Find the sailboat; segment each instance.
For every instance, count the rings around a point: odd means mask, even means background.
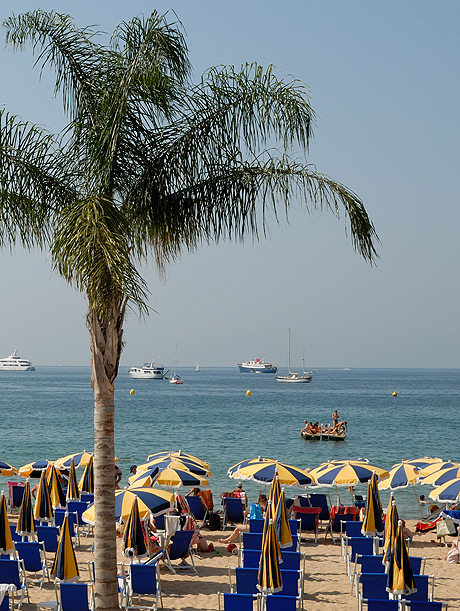
[[[285,383],[307,383],[311,382],[312,378],[311,374],[305,371],[305,364],[304,353],[302,358],[303,366],[303,373],[291,372],[291,330],[289,327],[288,332],[288,375],[276,375],[275,378],[278,382]]]
[[[176,346],[174,358],[173,369],[173,375],[170,377],[169,382],[171,384],[177,384],[175,385],[183,384],[183,378],[178,374],[176,374],[176,365],[177,347],[177,343],[176,341]]]
[[[198,361],[196,361],[195,372],[199,372],[200,370]]]

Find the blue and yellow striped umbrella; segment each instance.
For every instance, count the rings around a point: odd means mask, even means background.
[[[25,537],[34,534],[36,531],[32,503],[32,499],[29,480],[27,479],[23,495],[16,527],[16,531],[21,537]]]
[[[66,504],[66,499],[59,479],[57,471],[54,465],[52,465],[48,473],[47,482],[50,495],[51,502],[53,509],[60,508],[65,508]]]
[[[404,538],[402,521],[400,519],[398,523],[396,536],[390,554],[390,558],[388,572],[387,586],[386,591],[396,596],[407,596],[417,591],[409,558],[407,549]]]
[[[448,481],[440,486],[434,489],[430,494],[430,498],[438,502],[447,503],[453,502],[457,502],[460,498],[460,477]]]
[[[379,479],[388,476],[388,471],[379,467],[362,462],[356,461],[347,461],[344,463],[336,464],[332,464],[326,469],[319,471],[320,468],[314,469],[309,473],[315,480],[318,485],[327,486],[352,486],[369,481],[375,472]]]
[[[85,450],[83,452],[79,452],[67,455],[67,456],[59,458],[55,463],[56,468],[61,469],[70,469],[71,461],[73,460],[75,468],[82,467],[86,467],[94,454]]]
[[[200,465],[206,469],[209,469],[210,465],[205,461],[195,456],[185,452],[179,450],[177,451],[164,451],[155,453],[148,456],[147,462],[160,458],[164,459],[170,457],[174,459],[182,459],[191,461],[196,464]]]
[[[420,476],[424,477],[432,474],[439,471],[454,468],[459,468],[460,466],[459,462],[447,461],[442,461],[442,462],[430,464],[420,470]]]
[[[282,488],[276,509],[274,521],[276,531],[281,549],[292,546],[292,535],[287,513],[284,488]]]
[[[140,517],[137,497],[135,496],[128,519],[126,523],[123,539],[122,548],[124,555],[129,557],[132,561],[135,556],[142,556],[146,554],[147,550],[142,529]]]
[[[420,484],[430,484],[434,486],[440,486],[456,478],[460,478],[460,467],[452,467],[450,468],[442,469],[434,472],[429,475],[422,477],[419,481]]]
[[[387,509],[384,530],[383,551],[382,564],[388,564],[391,550],[393,546],[394,540],[396,535],[399,518],[395,500],[394,499],[393,493],[391,493]]]
[[[68,520],[68,514],[66,511],[60,531],[58,546],[51,572],[59,581],[69,581],[79,576],[79,572],[76,557],[71,538]]]
[[[172,468],[168,467],[160,471],[154,483],[157,485],[171,488],[188,487],[207,487],[209,484],[208,480],[202,476],[192,473],[186,469]]]
[[[82,493],[94,494],[94,459],[92,455],[91,456],[88,463],[86,466],[79,483],[79,488]]]
[[[267,511],[266,517],[267,525],[264,531],[262,541],[262,549],[259,566],[257,589],[262,593],[269,594],[273,594],[282,590],[283,586],[282,578],[280,568],[280,560],[281,556],[280,547],[273,520],[268,518],[269,511]]]
[[[362,534],[366,536],[371,536],[383,534],[384,528],[382,517],[382,508],[378,488],[377,476],[374,472],[368,483],[368,488],[366,500],[366,511],[361,530]]]
[[[73,459],[71,459],[66,497],[66,501],[72,501],[80,499],[80,494],[76,472],[76,470]]]
[[[51,521],[54,516],[49,490],[46,479],[46,472],[42,471],[38,488],[35,502],[34,515],[35,519],[42,521]]]
[[[129,478],[130,487],[151,487],[155,482],[160,472],[159,466],[155,466],[147,470],[139,472]]]
[[[169,511],[175,499],[174,494],[168,491],[144,487],[115,490],[115,517],[116,521],[122,520],[126,522],[128,520],[135,497],[137,497],[140,519],[147,517],[151,512],[155,517]],[[83,514],[83,520],[87,523],[94,525],[95,521],[95,511],[93,502]]]
[[[255,458],[245,459],[240,461],[228,469],[227,473],[230,478],[239,479],[239,470],[244,467],[264,463],[264,464],[277,462],[273,459],[259,457],[254,459]]]
[[[276,461],[269,462],[265,461],[247,465],[238,469],[238,479],[243,479],[255,481],[259,483],[271,483],[277,472],[279,480],[279,484],[285,486],[297,486],[301,487],[310,485],[315,482],[306,471],[297,467]]]
[[[25,477],[36,478],[40,478],[43,471],[48,472],[51,467],[51,461],[44,459],[45,460],[40,460],[29,463],[20,467],[18,471],[18,475]]]
[[[14,547],[7,513],[7,509],[6,500],[2,489],[0,499],[0,554],[8,554],[13,551]]]
[[[173,457],[166,457],[164,458],[156,458],[137,466],[137,473],[144,472],[158,466],[160,471],[169,468],[184,469],[201,476],[208,477],[211,475],[211,471],[205,468],[201,465],[185,458]]]
[[[393,490],[402,489],[415,484],[419,478],[419,470],[409,463],[405,462],[399,463],[392,466],[388,473],[387,477],[381,479],[378,485],[379,490],[386,490],[388,489]]]
[[[9,476],[16,475],[18,474],[18,470],[16,468],[2,460],[0,460],[0,474],[4,476]]]

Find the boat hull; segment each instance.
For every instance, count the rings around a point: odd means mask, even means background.
[[[168,372],[165,372],[164,367],[157,366],[147,365],[142,367],[133,367],[128,370],[129,377],[133,379],[164,379]]]
[[[346,434],[341,435],[327,434],[317,434],[311,435],[313,434],[301,433],[301,437],[306,440],[317,441],[344,441],[346,437]]]
[[[277,381],[277,382],[284,383],[310,383],[312,380],[312,376],[308,375],[302,376],[304,375],[296,374],[298,375],[278,376],[274,376]]]
[[[251,366],[243,364],[238,364],[239,369],[240,373],[268,373],[273,374],[277,372],[278,370],[276,366]]]

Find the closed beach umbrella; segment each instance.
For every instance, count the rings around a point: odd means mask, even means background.
[[[47,479],[51,502],[53,509],[60,508],[65,508],[66,504],[66,499],[55,467],[52,465],[49,471]]]
[[[460,477],[449,481],[434,489],[430,494],[430,498],[438,502],[450,503],[458,501],[460,497]]]
[[[43,471],[47,472],[51,467],[51,462],[46,459],[44,460],[40,460],[29,463],[20,467],[18,471],[18,475],[25,477],[34,478],[40,478]]]
[[[273,482],[276,472],[278,475],[280,485],[299,486],[301,487],[310,485],[314,483],[312,478],[306,471],[294,466],[279,462],[275,461],[271,462],[263,462],[259,464],[250,464],[238,470],[238,479],[243,479],[250,480],[265,484]]]
[[[8,519],[6,501],[3,490],[0,496],[0,554],[9,554],[13,549],[13,544],[11,532],[9,523]]]
[[[420,470],[420,476],[424,477],[432,474],[438,471],[452,468],[456,468],[460,467],[460,463],[449,461],[444,461],[439,463],[434,463],[425,467]]]
[[[390,553],[390,558],[388,572],[387,591],[396,597],[407,596],[417,591],[407,550],[404,538],[402,521],[399,519],[395,540]]]
[[[460,467],[452,467],[450,468],[442,469],[431,474],[421,478],[419,481],[420,484],[430,484],[434,486],[440,486],[456,478],[460,478]]]
[[[161,470],[156,479],[155,484],[172,488],[187,487],[207,487],[209,484],[208,480],[201,476],[193,473],[185,469],[173,468],[168,468]]]
[[[276,508],[274,521],[275,529],[278,537],[280,548],[292,547],[292,534],[288,519],[285,498],[284,488],[282,488],[278,503]]]
[[[10,476],[18,474],[18,470],[16,468],[2,460],[0,460],[0,474],[4,476]]]
[[[133,560],[134,556],[142,556],[146,554],[147,550],[144,538],[139,512],[137,497],[135,496],[128,519],[126,523],[123,539],[122,549],[124,554]]]
[[[72,501],[80,499],[80,493],[77,480],[76,469],[74,464],[73,459],[71,459],[68,483],[66,497],[66,501]]]
[[[135,497],[137,497],[140,518],[143,519],[151,513],[155,516],[163,514],[169,511],[174,500],[174,494],[168,491],[144,487],[115,490],[115,519],[118,521],[122,520],[126,522],[128,520]],[[93,502],[83,514],[83,520],[88,523],[94,525],[95,519],[94,503]]]
[[[79,572],[76,557],[71,538],[68,520],[68,513],[66,512],[60,531],[58,546],[51,572],[59,581],[69,581],[79,576]]]
[[[211,475],[211,471],[192,461],[186,459],[166,457],[167,458],[158,458],[137,466],[137,473],[146,471],[156,466],[161,470],[168,468],[179,469],[184,469],[201,476],[207,477]]]
[[[56,468],[61,469],[70,469],[72,459],[73,460],[75,468],[81,467],[85,468],[93,456],[93,454],[84,450],[83,452],[79,452],[67,455],[67,456],[59,458],[55,463]]]
[[[32,503],[32,499],[29,480],[27,480],[23,495],[16,527],[16,531],[22,538],[34,534],[36,531]]]
[[[204,467],[205,469],[209,469],[210,465],[205,461],[195,456],[185,452],[179,450],[177,451],[165,451],[152,454],[148,456],[147,461],[150,461],[159,458],[164,458],[169,457],[189,460]]]
[[[79,488],[81,492],[90,494],[94,494],[94,460],[93,456],[91,456],[87,465],[86,466],[79,483]]]
[[[366,500],[366,511],[361,531],[363,535],[368,536],[384,534],[384,527],[382,517],[382,508],[378,488],[378,483],[376,474],[374,473],[368,483],[368,488]]]
[[[137,487],[151,487],[156,480],[160,472],[159,466],[154,466],[147,470],[139,472],[128,479],[130,486]]]
[[[394,501],[393,493],[391,493],[386,515],[384,533],[384,539],[383,546],[384,550],[383,555],[383,564],[388,564],[391,550],[395,539],[399,518],[395,500]]]
[[[281,591],[283,585],[279,562],[281,556],[279,542],[277,537],[273,520],[268,518],[268,510],[266,520],[268,524],[264,529],[262,544],[262,549],[259,566],[257,588],[261,593],[272,594]]]
[[[52,521],[54,514],[48,487],[46,480],[46,476],[45,471],[42,471],[36,497],[34,511],[34,515],[35,519],[42,521]]]
[[[379,467],[374,466],[364,462],[354,461],[348,461],[344,463],[332,464],[326,469],[319,473],[314,469],[308,473],[315,478],[317,485],[330,486],[353,486],[360,483],[364,483],[370,480],[374,472],[379,480],[388,476],[388,471]]]

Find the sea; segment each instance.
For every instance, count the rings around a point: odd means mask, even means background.
[[[209,462],[212,473],[209,482],[217,506],[220,493],[234,488],[237,483],[226,475],[228,468],[245,458],[268,457],[303,468],[313,468],[328,460],[367,458],[371,464],[388,469],[403,459],[414,459],[426,456],[459,461],[458,418],[460,403],[460,369],[359,369],[319,368],[310,384],[280,384],[269,374],[240,374],[237,368],[201,368],[199,372],[185,367],[178,371],[184,378],[184,385],[170,385],[167,380],[134,380],[129,378],[126,367],[120,369],[115,391],[116,413],[115,436],[116,452],[123,475],[122,485],[128,485],[129,465],[143,463],[149,454],[166,450],[183,450]],[[2,417],[0,458],[18,467],[38,459],[54,460],[70,453],[93,449],[93,402],[89,367],[39,367],[33,372],[0,372],[0,408]],[[334,410],[349,424],[346,441],[305,441],[298,436],[305,419],[329,424]],[[429,494],[433,487],[418,485],[394,492],[399,514],[406,519],[421,517],[416,495]],[[344,488],[316,488],[312,491],[329,493],[332,503],[350,504],[350,493]],[[251,501],[266,487],[245,480],[244,487]],[[309,490],[296,487],[285,487],[287,497]],[[0,477],[0,485],[6,490],[11,477]],[[381,499],[384,506],[388,503],[389,493],[382,490]],[[366,484],[355,487],[355,493],[366,493]]]

